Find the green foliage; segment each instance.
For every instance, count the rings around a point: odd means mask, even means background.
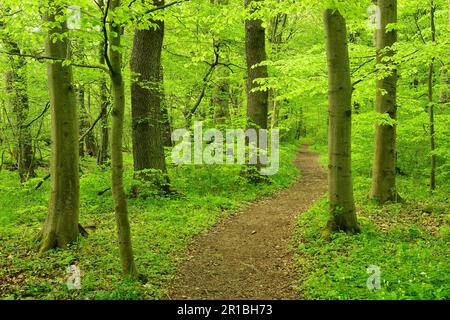
[[[300,218],[299,239],[296,248],[302,279],[301,294],[308,298],[345,299],[448,299],[448,225],[450,180],[449,45],[448,0],[435,0],[436,42],[431,41],[429,0],[399,0],[398,23],[387,27],[397,29],[399,41],[393,46],[393,66],[399,73],[397,98],[398,106],[397,121],[375,112],[375,82],[392,72],[392,67],[377,65],[373,37],[375,30],[374,8],[371,1],[307,0],[269,0],[253,2],[251,10],[245,10],[242,0],[229,0],[226,5],[204,0],[188,1],[156,11],[152,1],[124,0],[109,22],[123,25],[122,45],[123,65],[128,67],[135,29],[148,29],[156,27],[150,20],[164,20],[166,28],[162,57],[165,101],[173,129],[187,127],[186,115],[196,103],[203,88],[206,93],[192,119],[204,121],[206,127],[227,127],[244,128],[246,124],[245,18],[260,18],[267,31],[267,62],[269,78],[257,80],[258,89],[270,92],[270,117],[274,117],[273,105],[279,107],[278,126],[283,141],[297,140],[302,135],[321,153],[321,163],[327,165],[327,74],[322,15],[325,8],[339,10],[347,20],[351,73],[353,84],[352,157],[358,213],[363,233],[352,237],[344,234],[335,234],[330,242],[319,237],[328,217],[326,201],[322,201]],[[15,42],[26,57],[26,68],[21,71],[26,79],[30,109],[25,123],[35,120],[30,127],[40,177],[47,176],[50,151],[50,112],[44,108],[48,101],[45,58],[42,47],[49,28],[58,26],[68,17],[65,11],[53,22],[43,22],[42,15],[49,6],[46,0],[1,0],[0,9],[0,239],[0,299],[56,298],[83,299],[119,299],[164,298],[166,286],[173,277],[181,255],[194,235],[204,232],[223,217],[257,197],[288,186],[297,173],[291,162],[298,145],[288,143],[282,148],[280,172],[267,183],[254,185],[254,172],[244,177],[240,166],[192,165],[177,166],[169,163],[169,176],[175,193],[165,197],[149,182],[136,181],[132,170],[131,145],[130,86],[133,75],[125,67],[126,98],[124,146],[126,188],[129,195],[137,183],[142,196],[129,200],[131,225],[137,265],[142,276],[141,282],[121,281],[112,199],[110,191],[110,167],[98,167],[94,159],[84,158],[81,165],[81,224],[91,233],[66,250],[50,251],[40,258],[35,256],[36,240],[47,213],[49,180],[35,190],[41,179],[32,179],[23,184],[18,184],[16,166],[17,131],[13,124],[14,114],[5,85],[10,63],[19,59],[9,54],[3,44],[5,39]],[[108,75],[99,63],[102,34],[102,13],[92,0],[75,0],[70,3],[81,8],[80,28],[53,37],[53,41],[69,38],[73,55],[63,63],[74,67],[74,86],[84,86],[89,104],[85,115],[91,124],[100,112],[100,80]],[[367,202],[373,157],[375,123],[397,127],[397,156],[398,190],[407,203],[378,208]],[[427,80],[429,65],[434,64],[433,84],[435,116],[437,169],[437,191],[428,193],[430,160]],[[230,88],[221,94],[228,98],[230,117],[226,125],[217,125],[214,118],[214,93],[222,82]],[[82,268],[82,291],[69,291],[64,283],[66,266],[75,262]],[[382,270],[382,289],[372,292],[365,287],[367,265],[379,265]],[[219,62],[205,82],[205,77],[218,52]],[[285,23],[274,32],[274,20],[280,19],[287,14]],[[92,132],[98,138],[101,128],[98,124]],[[274,38],[278,31],[281,35],[278,43]],[[67,3],[55,0],[54,4]]]
[[[241,180],[240,175],[241,165],[220,166],[216,165],[187,165],[168,168],[173,187],[179,194],[173,197],[154,196],[129,200],[130,219],[136,262],[141,277],[139,282],[123,281],[119,264],[115,222],[110,191],[100,196],[96,194],[110,186],[110,173],[96,166],[92,160],[83,160],[81,182],[81,212],[80,223],[88,230],[89,238],[82,238],[66,250],[53,250],[40,257],[36,257],[36,248],[34,240],[40,231],[45,218],[49,186],[47,181],[39,190],[34,190],[36,181],[31,181],[25,186],[20,186],[14,173],[4,172],[0,175],[0,240],[2,244],[0,251],[0,298],[11,299],[152,299],[166,298],[166,290],[175,273],[177,265],[193,236],[205,232],[213,225],[239,208],[258,197],[270,194],[289,185],[298,173],[292,161],[298,149],[298,143],[285,145],[281,148],[279,173],[272,178],[270,184],[257,185]],[[74,263],[81,268],[82,290],[68,290],[65,282],[67,278],[66,268]],[[134,184],[131,158],[126,154],[126,187],[129,192]]]
[[[440,196],[430,197],[411,180],[401,179],[399,183],[401,188],[413,191],[406,196],[406,204],[391,204],[381,208],[367,202],[365,191],[368,186],[367,181],[357,179],[356,187],[358,191],[356,195],[358,211],[358,219],[363,231],[355,236],[342,233],[333,234],[329,240],[322,237],[322,232],[329,218],[327,202],[325,199],[319,202],[299,219],[297,239],[294,248],[300,281],[299,293],[303,298],[310,299],[450,299],[448,252],[448,243],[450,236],[448,225],[450,211],[446,201]],[[365,271],[371,264],[381,268],[381,289],[371,290],[367,288],[366,282],[370,275]]]

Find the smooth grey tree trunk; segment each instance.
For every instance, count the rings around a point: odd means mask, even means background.
[[[110,71],[112,86],[113,101],[112,120],[111,145],[112,186],[112,190],[118,231],[118,239],[121,265],[123,274],[127,276],[135,277],[137,273],[133,255],[130,226],[128,216],[128,209],[123,180],[123,153],[122,155],[123,139],[124,113],[125,109],[125,93],[122,72],[122,60],[121,55],[117,48],[121,48],[121,41],[122,29],[120,24],[110,23],[109,57],[112,69]],[[120,0],[111,0],[110,7],[112,13],[120,6]]]
[[[51,192],[48,215],[43,228],[40,252],[57,247],[63,248],[69,243],[76,240],[79,234],[78,222],[80,201],[79,186],[79,138],[78,117],[75,94],[75,89],[73,84],[72,69],[70,65],[63,66],[62,60],[57,62],[47,63],[48,83],[48,90],[51,108],[51,129],[52,145],[50,174],[51,178]],[[67,26],[65,20],[58,26],[52,27],[48,33],[45,47],[46,55],[54,58],[65,59],[70,59],[70,47],[67,37],[57,41],[52,41],[53,37],[67,32]],[[54,22],[56,18],[65,15],[64,8],[51,1],[50,6],[55,9],[44,13],[44,19],[49,22]]]
[[[435,136],[435,123],[433,94],[433,90],[434,58],[429,66],[428,79],[427,83],[428,89],[428,98],[429,130],[430,150],[431,154],[430,161],[430,190],[432,191],[436,189],[436,170],[437,158],[435,152],[436,147]],[[434,5],[434,1],[430,0],[430,25],[432,42],[436,41],[435,14],[436,9]]]
[[[354,233],[359,231],[354,204],[351,163],[351,120],[352,110],[351,106],[352,90],[347,39],[346,21],[338,10],[327,9],[324,13],[326,39],[328,74],[329,129],[328,136],[328,147],[329,163],[328,167],[329,199],[329,208],[331,216],[328,226],[329,231],[340,230],[350,233]]]
[[[397,118],[397,107],[396,96],[397,74],[395,67],[391,61],[387,61],[383,58],[393,56],[394,52],[390,48],[397,40],[397,33],[395,29],[388,31],[387,26],[389,24],[397,22],[397,0],[378,0],[379,14],[380,14],[376,38],[377,58],[377,63],[391,69],[391,74],[382,79],[377,80],[376,103],[376,110],[378,113],[388,115],[394,122]],[[392,125],[384,124],[376,124],[375,148],[372,178],[372,185],[370,194],[370,198],[382,204],[388,201],[396,202],[400,200],[396,188],[396,124]]]

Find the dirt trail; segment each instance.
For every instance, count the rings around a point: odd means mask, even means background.
[[[198,236],[195,240],[189,251],[188,259],[182,264],[178,272],[178,276],[169,294],[171,299],[298,299],[295,289],[296,279],[292,256],[287,249],[293,234],[297,216],[308,209],[312,203],[325,193],[327,188],[327,177],[326,172],[318,162],[318,154],[307,151],[307,146],[303,146],[295,160],[295,164],[300,170],[300,179],[289,188],[269,197],[260,199],[247,207],[241,212],[226,219],[206,234]]]

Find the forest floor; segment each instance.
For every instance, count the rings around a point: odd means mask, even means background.
[[[368,201],[367,195],[371,182],[369,167],[355,156],[354,173],[355,204],[362,231],[358,236],[335,232],[329,240],[320,236],[329,219],[328,204],[325,196],[326,184],[327,146],[317,142],[309,148],[297,142],[280,145],[280,171],[269,178],[271,183],[255,184],[240,175],[241,167],[213,165],[179,166],[170,164],[168,168],[173,186],[180,193],[172,197],[153,195],[150,188],[148,197],[129,199],[129,212],[136,263],[141,277],[139,282],[122,279],[111,193],[98,196],[98,191],[110,186],[110,170],[97,166],[94,157],[82,160],[80,224],[89,229],[89,235],[64,249],[52,250],[38,257],[36,238],[46,217],[50,185],[47,181],[36,191],[35,186],[41,181],[39,177],[21,185],[15,171],[2,170],[0,177],[0,299],[96,299],[103,300],[128,299],[132,300],[189,298],[206,299],[220,298],[291,299],[450,299],[450,267],[449,260],[450,226],[449,185],[444,183],[432,194],[427,190],[426,176],[409,173],[398,177],[398,187],[405,202],[386,204],[382,207]],[[67,286],[67,267],[75,263],[81,270],[81,290],[70,290]],[[367,289],[368,266],[379,266],[381,273],[380,290]],[[124,152],[126,190],[134,186],[132,156]],[[49,172],[41,167],[37,175],[44,178]],[[369,152],[359,159],[371,158]]]
[[[315,200],[319,199],[327,190],[327,174],[318,161],[318,154],[308,151],[308,145],[303,145],[294,161],[301,174],[299,179],[290,187],[275,194],[258,200],[239,212],[229,217],[211,229],[208,233],[197,236],[189,250],[185,261],[181,265],[169,295],[170,299],[297,299],[298,295],[296,270],[291,247],[298,215],[308,210]]]

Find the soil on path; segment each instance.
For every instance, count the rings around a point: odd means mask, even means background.
[[[224,220],[206,234],[196,237],[189,251],[187,259],[183,262],[178,271],[178,276],[169,293],[170,299],[298,299],[299,297],[295,290],[297,280],[292,255],[288,250],[296,226],[297,216],[308,209],[314,201],[321,197],[327,190],[327,174],[318,161],[318,154],[308,151],[308,146],[304,145],[300,150],[294,164],[300,169],[300,177],[292,186],[273,195],[256,201],[240,212]]]

